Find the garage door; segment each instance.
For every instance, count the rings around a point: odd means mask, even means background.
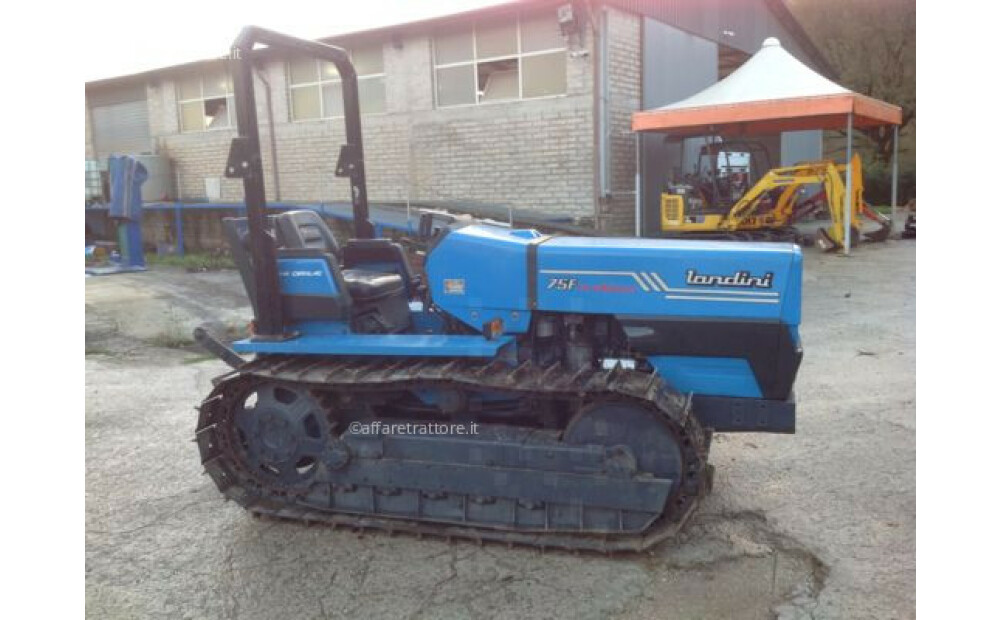
[[[99,93],[88,93],[87,97],[90,108],[94,146],[98,159],[105,160],[110,154],[137,154],[151,151],[151,145],[147,104],[144,86]]]

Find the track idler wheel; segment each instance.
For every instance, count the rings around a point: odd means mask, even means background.
[[[343,465],[349,457],[343,450],[338,450],[330,436],[330,427],[320,403],[305,388],[270,382],[265,382],[249,387],[235,407],[234,416],[236,439],[243,465],[251,476],[267,486],[290,490],[305,489],[322,466],[334,468]]]
[[[668,518],[680,517],[686,511],[689,497],[698,493],[698,484],[687,485],[690,479],[700,476],[700,463],[690,457],[691,447],[659,413],[628,402],[604,401],[586,406],[571,420],[563,434],[563,442],[576,445],[599,445],[611,448],[607,471],[614,475],[647,476],[674,481],[665,511]]]

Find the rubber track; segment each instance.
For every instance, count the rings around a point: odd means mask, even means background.
[[[678,533],[711,485],[711,474],[707,459],[709,438],[691,413],[689,399],[669,388],[658,376],[619,367],[606,371],[583,370],[573,373],[558,364],[542,368],[529,362],[513,367],[501,361],[400,359],[386,361],[327,359],[304,356],[261,356],[238,370],[214,379],[214,392],[201,404],[196,436],[205,470],[228,500],[232,499],[256,515],[359,529],[371,529],[477,541],[609,553],[643,551]],[[241,485],[240,459],[224,431],[241,394],[261,380],[303,385],[312,390],[383,391],[447,386],[505,392],[529,398],[588,400],[607,398],[630,400],[660,413],[668,422],[683,449],[686,472],[680,486],[668,500],[666,512],[643,533],[623,534],[595,534],[517,530],[458,525],[385,517],[316,511],[313,507],[295,504],[295,493],[285,489],[248,489]]]

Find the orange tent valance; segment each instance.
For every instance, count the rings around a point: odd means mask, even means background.
[[[855,93],[746,102],[698,107],[641,111],[633,114],[632,130],[642,132],[668,132],[673,135],[701,135],[710,133],[723,135],[744,134],[759,134],[812,129],[835,129],[845,127],[847,114],[854,113],[854,127],[861,128],[890,124],[900,125],[902,121],[902,111],[900,107]]]
[[[900,125],[902,121],[901,107],[848,90],[814,71],[783,49],[776,38],[766,39],[760,50],[738,69],[722,80],[683,100],[659,108],[633,113],[632,130],[642,132],[667,132],[673,135],[730,135],[772,133],[786,131],[841,128],[845,126],[848,114],[853,114],[853,127],[862,128],[890,124]]]

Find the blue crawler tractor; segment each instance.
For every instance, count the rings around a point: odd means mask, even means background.
[[[423,271],[416,272],[398,243],[374,237],[368,213],[356,74],[344,50],[251,27],[242,31],[232,49],[238,129],[226,165],[226,175],[244,182],[247,216],[225,220],[225,229],[255,313],[251,336],[228,347],[202,329],[195,336],[232,367],[200,406],[196,437],[203,465],[223,495],[257,514],[317,523],[549,547],[613,552],[645,549],[677,532],[711,486],[712,469],[706,460],[713,431],[794,433],[795,407],[792,388],[802,354],[797,327],[800,321],[801,253],[795,245],[555,236],[465,218],[423,214],[420,229],[428,247]],[[342,78],[346,133],[335,171],[350,181],[356,238],[340,245],[323,220],[312,210],[267,214],[252,77],[254,59],[268,49],[309,55],[335,64]]]

